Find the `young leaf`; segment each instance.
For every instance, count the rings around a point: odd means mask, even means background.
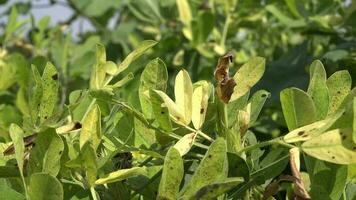
[[[147,171],[145,167],[132,167],[134,168],[126,169],[121,169],[111,173],[102,178],[97,179],[95,182],[96,185],[104,184],[109,183],[121,181],[134,176],[145,174],[147,173]]]
[[[283,138],[285,142],[289,143],[293,143],[301,141],[306,141],[312,138],[321,134],[331,127],[338,119],[342,116],[343,112],[338,112],[333,115],[328,117],[324,120],[318,121],[313,123],[293,130],[286,135]]]
[[[192,96],[192,120],[193,124],[196,129],[200,129],[203,124],[205,120],[205,117],[208,104],[208,101],[210,93],[209,89],[210,89],[209,85],[207,82],[203,82],[203,84],[195,89]]]
[[[149,92],[150,89],[155,90],[159,90],[164,92],[166,91],[167,83],[168,78],[167,69],[164,63],[161,59],[157,58],[155,59],[150,61],[146,66],[143,72],[142,72],[140,80],[139,95],[140,102],[143,114],[149,119],[155,118],[153,116],[152,107],[150,99]]]
[[[125,58],[123,62],[118,65],[118,69],[116,73],[116,75],[120,73],[125,70],[128,66],[145,52],[149,49],[156,45],[157,43],[156,41],[150,40],[146,40],[142,42],[141,43],[141,44]]]
[[[318,59],[311,64],[310,69],[310,80],[307,92],[313,100],[316,110],[317,119],[319,120],[324,119],[328,112],[329,106],[329,93],[328,88],[326,84],[326,73],[323,65]]]
[[[289,88],[283,90],[280,95],[283,113],[289,130],[291,131],[299,127],[304,126],[311,123],[316,121],[316,110],[313,101],[309,95],[303,91],[297,88]]]
[[[184,174],[184,170],[183,161],[180,154],[174,147],[170,148],[166,155],[163,168],[162,177],[160,181],[157,198],[159,200],[173,200],[177,199],[177,196],[179,191],[180,183],[182,180]]]
[[[351,89],[352,81],[351,77],[348,71],[346,70],[341,70],[343,71],[338,71],[331,75],[327,80],[327,86],[329,90],[330,99],[329,110],[328,115],[333,114],[339,107],[343,101],[346,96],[347,96]]]
[[[38,200],[45,200],[49,199],[54,200],[62,200],[63,198],[63,188],[60,182],[54,177],[48,174],[44,173],[36,173],[31,175],[30,179],[29,188],[29,196],[31,200],[33,199]]]
[[[195,194],[191,199],[208,200],[215,199],[221,195],[227,192],[239,184],[243,182],[243,179],[241,178],[226,178],[224,180],[212,183],[205,186],[198,190]]]
[[[313,138],[307,141],[302,144],[301,149],[307,154],[316,158],[330,162],[340,164],[349,164],[356,163],[356,145],[352,141],[352,129],[334,129],[336,130],[329,131],[319,136]]]
[[[196,169],[194,174],[191,178],[182,195],[182,199],[189,199],[194,196],[197,191],[202,187],[206,185],[210,184],[225,176],[226,176],[224,172],[226,160],[226,141],[222,138],[218,138],[211,144],[209,148],[197,169]]]
[[[46,131],[37,135],[35,147],[32,150],[30,155],[29,166],[31,173],[38,172],[45,172],[53,176],[57,176],[59,172],[60,168],[60,161],[62,154],[64,150],[64,144],[61,138],[56,133],[54,129],[50,129]]]
[[[176,77],[175,82],[175,87],[174,89],[176,104],[180,112],[182,112],[184,116],[184,124],[187,125],[190,123],[192,114],[192,98],[193,88],[191,80],[189,75],[187,71],[185,70],[181,70]]]
[[[187,153],[188,153],[191,148],[192,147],[196,137],[197,133],[189,133],[191,134],[187,134],[180,139],[174,146],[175,149],[179,152],[181,156],[183,156]]]
[[[243,65],[239,69],[236,73],[233,78],[237,85],[235,86],[231,97],[229,102],[231,102],[239,98],[248,92],[261,78],[265,70],[265,59],[261,57],[256,57],[254,58],[253,58]]]
[[[100,143],[101,139],[101,115],[99,107],[97,104],[94,104],[89,112],[86,116],[82,124],[82,128],[79,141],[80,143],[80,148],[82,148],[83,147],[85,143],[89,142],[94,146],[92,147],[96,150]]]
[[[44,70],[42,77],[42,86],[43,90],[42,94],[41,103],[39,110],[40,121],[41,123],[43,122],[53,115],[58,99],[58,90],[59,86],[58,79],[58,73],[54,65],[48,62]]]

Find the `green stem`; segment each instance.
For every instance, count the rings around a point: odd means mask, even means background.
[[[92,187],[90,189],[93,200],[98,200],[95,189],[92,185]]]
[[[222,37],[220,42],[220,46],[224,47],[225,50],[225,44],[226,40],[229,27],[229,26],[231,22],[231,16],[229,13],[226,18],[222,34]]]
[[[296,146],[286,143],[282,141],[281,140],[280,136],[279,138],[277,138],[270,140],[266,141],[250,146],[246,147],[239,151],[239,154],[243,152],[252,151],[252,150],[267,146],[271,145],[276,144],[284,146],[288,148],[292,148],[296,147]]]

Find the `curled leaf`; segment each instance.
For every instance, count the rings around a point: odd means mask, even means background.
[[[192,146],[193,146],[195,139],[197,135],[197,133],[189,133],[191,134],[187,134],[180,139],[174,146],[175,149],[179,152],[181,156],[183,156],[187,153],[188,153]]]

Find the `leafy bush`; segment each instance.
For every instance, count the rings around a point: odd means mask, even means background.
[[[355,12],[354,4],[347,6],[338,1],[327,3],[295,1],[274,2],[267,5],[246,1],[189,2],[184,0],[170,1],[108,1],[104,3],[93,0],[86,4],[70,0],[67,4],[94,24],[96,32],[81,35],[79,43],[60,25],[50,28],[48,16],[33,22],[29,33],[25,33],[27,22],[19,20],[18,11],[26,12],[25,5],[32,7],[32,3],[20,3],[11,8],[7,24],[1,39],[3,46],[0,52],[0,148],[4,156],[0,156],[0,199],[301,199],[354,199],[356,195],[355,175],[356,157],[356,91],[352,82],[354,59],[354,27],[351,19]],[[124,20],[113,31],[106,28],[116,8]],[[244,40],[234,35],[231,30],[247,35]],[[305,79],[303,66],[308,64],[309,79]],[[272,28],[267,32],[262,32],[266,26]],[[306,85],[305,91],[297,87]],[[293,17],[285,15],[288,10]],[[280,102],[275,100],[280,93]]]

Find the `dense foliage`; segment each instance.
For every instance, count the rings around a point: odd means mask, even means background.
[[[306,199],[335,200],[356,198],[356,90],[352,80],[356,73],[356,2],[339,0],[313,1],[189,0],[110,0],[52,1],[40,6],[34,1],[13,2],[4,0],[0,4],[12,5],[2,14],[7,21],[0,34],[0,149],[0,199],[110,199]],[[55,6],[62,6],[72,10],[73,15],[63,22],[54,25],[48,15],[36,21],[32,14],[38,7],[49,8]],[[82,20],[90,22],[92,29],[74,34],[74,24]]]

